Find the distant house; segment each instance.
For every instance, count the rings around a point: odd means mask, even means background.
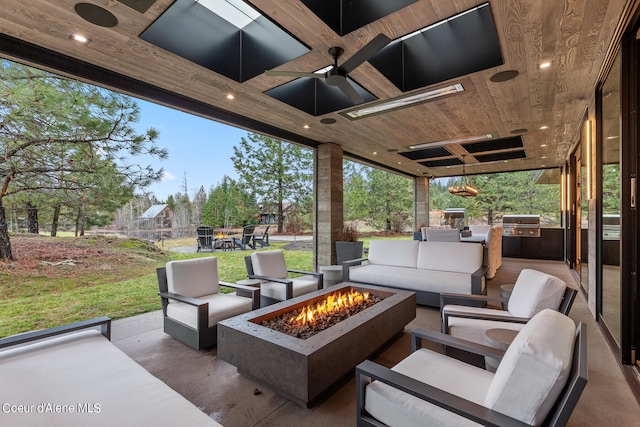
[[[258,224],[277,224],[278,218],[277,208],[274,203],[274,205],[259,205],[259,215]],[[288,202],[283,202],[283,222],[286,218],[287,214],[289,210],[292,206],[292,204]]]
[[[171,229],[172,227],[173,211],[168,204],[156,204],[158,205],[153,205],[140,215],[139,219],[140,223],[139,228],[143,230],[148,230]]]

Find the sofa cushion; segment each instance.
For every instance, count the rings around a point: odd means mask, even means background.
[[[478,404],[482,405],[484,401],[493,377],[491,373],[438,353],[420,348],[391,369],[403,374]],[[365,409],[376,419],[388,425],[395,425],[416,426],[421,425],[444,426],[454,426],[479,425],[475,423],[378,381],[376,381],[366,386]]]
[[[399,267],[403,267],[416,268],[419,241],[413,240],[371,240],[369,248],[368,261],[372,264],[380,264]]]
[[[532,318],[522,329],[508,348],[496,372],[484,402],[485,406],[532,425],[540,425],[547,415],[564,387],[570,373],[575,339],[575,324],[569,317],[550,309],[545,309]]]
[[[270,251],[255,252],[251,254],[251,260],[254,272],[255,275],[281,279],[285,279],[288,277],[288,273],[283,251],[281,250],[268,250]]]
[[[483,249],[482,245],[475,243],[449,242],[427,242],[417,242],[419,247],[417,258],[417,268],[427,270],[435,270],[466,273],[470,274],[476,271],[482,266],[483,258]]]
[[[219,282],[217,262],[217,258],[213,257],[171,261],[166,264],[168,291],[174,293],[195,298],[205,295],[213,294],[219,292]]]
[[[0,413],[1,425],[81,426],[98,425],[123,426],[151,426],[156,425],[179,426],[220,426],[190,402],[143,368],[95,330],[89,330],[0,351],[0,377],[3,385],[0,389],[0,402],[34,406],[35,411],[27,413]],[[71,405],[75,412],[38,412],[39,404],[50,404]]]
[[[564,294],[566,287],[566,283],[562,280],[556,277],[536,270],[528,269],[523,269],[518,276],[508,303],[508,311],[515,316],[528,318],[532,317],[540,311],[546,308],[557,310]]]
[[[216,325],[219,321],[241,314],[248,312],[252,310],[252,298],[238,296],[234,293],[229,294],[214,294],[198,298],[199,300],[209,303],[208,320],[209,327]],[[192,305],[176,301],[172,301],[167,307],[167,317],[180,322],[197,330],[197,307]]]
[[[466,273],[447,272],[431,270],[422,270],[413,268],[397,267],[393,267],[373,264],[351,267],[349,274],[350,279],[358,282],[384,286],[388,286],[417,291],[423,291],[439,293],[443,292],[466,293],[471,293],[471,276]]]
[[[293,282],[293,297],[295,297],[314,291],[318,290],[318,278],[310,275],[302,276],[291,279]],[[265,296],[271,298],[284,301],[286,298],[286,286],[284,283],[270,282],[265,282],[260,285],[260,290],[261,296]]]

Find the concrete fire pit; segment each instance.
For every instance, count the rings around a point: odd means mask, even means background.
[[[311,406],[325,395],[332,386],[351,373],[356,365],[378,350],[392,338],[402,331],[405,325],[415,318],[416,308],[415,293],[369,285],[355,284],[347,282],[219,322],[218,331],[217,357],[237,367],[239,373],[267,386],[287,398],[303,406]],[[268,319],[321,300],[334,291],[351,289],[384,297],[382,301],[331,327],[307,339],[296,338],[260,325],[261,320]]]

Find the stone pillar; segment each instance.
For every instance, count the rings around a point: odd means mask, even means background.
[[[420,231],[422,226],[429,226],[429,177],[416,177],[414,180],[414,231]]]
[[[315,201],[314,218],[315,267],[336,264],[335,240],[343,228],[343,151],[341,147],[332,143],[327,143],[318,147],[316,153],[314,191],[315,189]]]

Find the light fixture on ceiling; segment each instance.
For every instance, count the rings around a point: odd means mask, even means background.
[[[454,195],[464,197],[473,197],[477,195],[479,191],[472,186],[466,183],[465,160],[466,155],[462,155],[463,166],[462,173],[462,179],[460,185],[453,186],[449,186],[448,189],[449,192]]]
[[[548,68],[553,64],[550,62],[542,62],[544,63],[540,63],[538,66],[539,69],[544,69]]]
[[[422,144],[414,145],[407,147],[412,150],[427,148],[433,148],[453,144],[458,144],[470,142],[474,142],[481,141],[487,139],[491,139],[495,138],[499,136],[497,132],[494,132],[485,134],[467,137],[459,138],[448,140],[436,141]]]
[[[341,114],[352,120],[356,120],[367,116],[404,108],[429,101],[433,99],[462,92],[466,89],[459,83],[408,96],[403,96],[381,102],[362,108],[347,111]]]
[[[241,0],[195,0],[206,8],[213,12],[239,29],[242,29],[260,17],[261,15],[254,9]]]
[[[70,35],[70,39],[71,39],[78,42],[84,44],[88,44],[90,40],[90,39],[86,37],[79,34],[74,33]]]

